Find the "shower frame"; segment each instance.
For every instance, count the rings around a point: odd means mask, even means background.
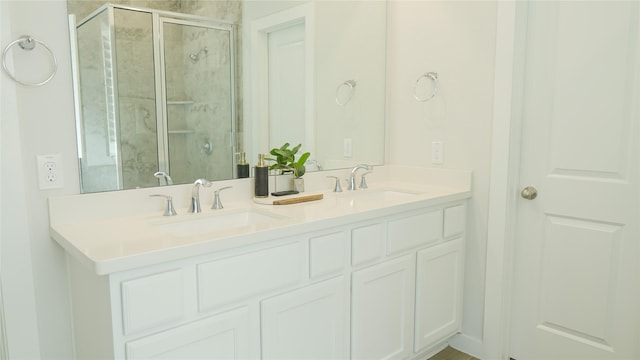
[[[232,178],[236,177],[236,162],[237,144],[236,137],[237,131],[236,58],[236,26],[230,21],[168,11],[133,6],[105,3],[82,20],[76,23],[74,15],[69,15],[74,89],[78,152],[79,160],[84,155],[82,137],[84,133],[82,117],[82,100],[79,89],[80,83],[78,64],[78,47],[76,30],[80,27],[106,11],[108,19],[110,37],[114,42],[116,38],[115,9],[147,13],[151,15],[153,47],[153,57],[155,92],[156,124],[158,170],[170,174],[169,150],[168,107],[165,64],[165,50],[163,41],[163,25],[167,23],[205,28],[225,31],[229,31],[230,79],[230,108],[231,132],[229,136],[232,158]],[[119,117],[119,101],[117,72],[115,68],[117,61],[117,51],[113,50],[110,54],[110,59],[113,69],[112,103],[106,105],[114,109],[113,114],[115,126],[117,189],[123,189],[122,158],[118,130],[120,126]],[[83,183],[81,179],[80,183],[82,192]]]

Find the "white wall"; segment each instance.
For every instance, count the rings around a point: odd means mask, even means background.
[[[35,303],[29,242],[16,240],[28,239],[27,212],[24,206],[13,206],[13,204],[20,204],[25,202],[23,186],[22,164],[20,160],[20,145],[16,103],[16,86],[3,75],[0,79],[0,162],[2,166],[0,173],[0,268],[4,327],[6,331],[2,340],[4,347],[0,355],[8,357],[8,345],[11,344],[11,357],[16,358],[34,358],[39,355],[38,350],[37,321],[35,313]],[[3,2],[0,5],[1,44],[11,41],[8,37],[11,23],[10,10],[7,3]]]
[[[40,88],[27,88],[16,86],[2,74],[2,98],[15,91],[18,103],[1,106],[2,132],[2,272],[11,359],[29,359],[36,358],[57,359],[71,359],[71,326],[63,251],[49,238],[46,199],[50,195],[77,193],[78,189],[67,22],[65,0],[21,1],[2,0],[2,45],[24,34],[30,34],[50,45],[58,58],[59,70],[52,82]],[[468,254],[466,268],[464,336],[460,342],[463,349],[474,353],[482,336],[483,299],[491,133],[493,73],[495,46],[496,2],[405,1],[391,0],[389,7],[388,92],[388,160],[392,163],[430,166],[430,143],[434,140],[445,141],[445,168],[474,170],[474,195],[468,214]],[[35,155],[61,153],[64,164],[65,189],[42,191],[37,187]],[[413,83],[418,76],[427,71],[439,72],[440,88],[438,96],[429,103],[417,103],[412,96]],[[21,326],[9,319],[9,311],[16,319],[23,318]],[[7,302],[18,295],[22,296],[21,303]],[[10,262],[5,261],[8,255],[14,255]]]
[[[454,340],[453,345],[473,354],[480,354],[483,324],[485,271],[492,117],[494,63],[496,28],[496,2],[472,1],[415,1],[391,0],[389,7],[388,54],[388,86],[387,133],[389,144],[388,159],[390,163],[441,167],[453,169],[468,169],[473,171],[473,195],[468,212],[467,253],[465,275],[463,336]],[[413,97],[413,88],[417,78],[424,72],[438,72],[439,86],[437,96],[429,102],[419,103]],[[431,165],[431,141],[444,141],[444,165]]]
[[[2,101],[8,100],[1,108],[2,130],[2,272],[9,353],[10,359],[72,359],[70,312],[63,250],[48,236],[47,196],[51,195],[78,193],[70,61],[65,0],[24,1],[2,1],[2,47],[24,34],[29,34],[49,45],[58,60],[58,73],[49,84],[36,88],[28,88],[14,83],[2,73]],[[60,190],[39,191],[36,175],[36,154],[61,154],[64,168],[65,188]],[[19,78],[28,77],[31,70],[36,72],[44,70],[25,68],[36,56],[43,60],[46,54],[37,48],[30,52],[22,51],[10,52],[16,61],[15,75]],[[15,93],[15,102],[10,98]]]

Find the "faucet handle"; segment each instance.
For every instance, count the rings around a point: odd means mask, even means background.
[[[160,194],[153,194],[148,196],[153,197],[162,197],[166,199],[167,200],[165,210],[163,215],[166,216],[173,216],[177,215],[177,213],[174,208],[171,196]]]
[[[361,180],[359,188],[362,189],[367,189],[368,187],[365,176],[371,173],[371,171],[364,173],[361,176]]]
[[[225,186],[227,187],[223,187],[214,191],[214,201],[212,207],[212,209],[222,209],[223,207],[222,202],[221,202],[219,193],[224,190],[232,188],[232,186]]]
[[[335,184],[333,192],[341,192],[343,191],[340,184],[340,178],[336,176],[327,176],[327,178],[334,178],[335,180]]]

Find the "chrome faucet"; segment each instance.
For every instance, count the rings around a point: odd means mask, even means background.
[[[306,161],[304,165],[308,167],[309,166],[314,166],[316,167],[318,171],[322,171],[323,169],[321,165],[318,160],[312,159],[310,159]]]
[[[213,183],[211,181],[204,179],[197,179],[194,183],[192,190],[191,200],[190,213],[200,213],[201,211],[199,191],[201,186],[208,187],[212,186]]]
[[[368,171],[372,171],[374,167],[364,164],[357,164],[351,171],[350,176],[348,180],[348,190],[351,191],[356,190],[356,173],[358,169],[364,169]]]
[[[159,171],[155,173],[154,172],[154,176],[159,179],[160,179],[160,185],[173,185],[173,183],[172,179],[169,175],[169,174],[163,171]]]

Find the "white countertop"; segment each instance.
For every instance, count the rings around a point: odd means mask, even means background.
[[[254,203],[252,196],[252,179],[218,182],[213,189],[201,189],[202,214],[189,214],[186,205],[190,200],[191,184],[166,187],[58,197],[49,199],[50,223],[50,234],[68,253],[100,275],[112,273],[213,252],[230,249],[368,219],[470,197],[471,173],[433,169],[381,166],[368,176],[369,189],[351,192],[333,193],[331,182],[326,176],[334,175],[346,178],[347,170],[306,174],[305,180],[306,191],[300,195],[324,194],[322,200],[289,205],[266,205]],[[186,233],[167,231],[164,225],[185,222],[187,230],[193,221],[215,222],[219,218],[249,212],[268,220],[245,226],[236,226],[221,230],[212,225],[203,230],[195,229]],[[163,217],[164,199],[148,197],[156,192],[173,196],[178,216]],[[210,210],[213,190],[228,185],[235,187],[221,193],[224,209]]]

